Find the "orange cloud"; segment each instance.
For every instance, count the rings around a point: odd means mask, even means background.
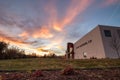
[[[53,35],[50,30],[50,29],[46,27],[41,27],[43,28],[39,28],[32,31],[34,32],[25,31],[18,35],[24,39],[29,38],[27,37],[40,38],[45,38],[46,39],[54,37],[53,36]]]
[[[59,25],[56,21],[56,23],[53,23],[53,29],[57,31],[62,31],[62,26],[59,22]]]
[[[72,0],[72,2],[66,13],[66,14],[62,23],[63,26],[65,26],[70,23],[75,19],[78,14],[83,13],[83,11],[87,9],[90,3],[91,3],[90,0]]]
[[[17,36],[24,38],[23,39],[25,40],[28,39],[29,35],[25,30],[24,32],[23,32]]]
[[[55,4],[55,2],[52,2],[46,5],[45,9],[44,7],[45,10],[48,14],[49,15],[48,19],[48,23],[49,25],[47,26],[57,31],[62,31],[65,26],[69,24],[71,24],[78,14],[83,13],[88,7],[91,3],[91,1],[89,0],[72,0],[72,1],[68,7],[68,10],[67,8],[64,16],[61,20],[57,19],[60,17],[57,16],[58,14]]]
[[[53,24],[53,28],[58,31],[62,31],[63,28],[67,25],[73,22],[73,21],[76,17],[78,14],[82,13],[87,9],[91,2],[89,1],[91,0],[72,0],[71,4],[70,5],[66,11],[65,17],[60,21],[62,22],[56,22]]]
[[[57,21],[57,16],[58,14],[55,4],[57,2],[53,1],[55,2],[52,1],[46,5],[44,9],[46,13],[47,11],[48,15],[48,24],[50,25],[47,25],[51,28],[54,28],[55,30],[59,30],[57,27],[57,23],[56,25]]]
[[[48,52],[50,51],[42,48],[37,48],[38,51],[43,52]]]
[[[35,38],[52,38],[53,36],[53,35],[48,28],[44,27],[43,27],[38,30],[34,31],[32,35],[34,39]]]
[[[14,44],[31,44],[35,42],[25,42],[24,40],[13,37],[11,37],[6,34],[0,33],[0,39],[1,41],[10,42]]]

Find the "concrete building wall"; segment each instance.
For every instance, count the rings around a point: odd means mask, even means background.
[[[106,57],[111,58],[118,58],[118,53],[117,55],[116,50],[113,49],[112,44],[112,40],[115,40],[116,38],[118,46],[120,43],[120,27],[116,27],[106,26],[101,26],[100,29],[101,29],[101,33],[104,46],[105,53]],[[110,36],[108,37],[105,36],[105,32],[103,31],[108,30],[111,32],[111,38]],[[119,54],[120,52],[120,47],[119,49]]]
[[[79,40],[75,43],[74,44],[74,49],[75,59],[81,59],[94,57],[101,58],[105,58],[105,55],[104,48],[102,40],[100,28],[98,27],[97,27],[94,29]]]

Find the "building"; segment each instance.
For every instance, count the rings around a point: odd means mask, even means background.
[[[91,58],[95,57],[93,58],[119,58],[120,56],[120,27],[107,26],[103,25],[98,25],[98,26],[84,36],[79,40],[73,44],[74,46],[73,48],[74,52],[73,50],[74,54],[74,59],[80,59]],[[67,53],[66,55],[68,55]],[[67,58],[69,58],[68,56]]]

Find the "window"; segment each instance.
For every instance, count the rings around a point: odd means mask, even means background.
[[[111,37],[111,31],[109,30],[104,30],[104,33],[106,37]]]

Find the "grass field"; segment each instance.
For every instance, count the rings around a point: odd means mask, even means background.
[[[31,58],[29,59],[22,59],[6,60],[0,60],[0,70],[31,70],[46,69],[51,70],[62,69],[69,65],[70,65],[74,68],[76,69],[91,68],[101,68],[116,67],[120,67],[120,59],[94,59],[78,60],[67,60],[63,59],[51,58]]]

